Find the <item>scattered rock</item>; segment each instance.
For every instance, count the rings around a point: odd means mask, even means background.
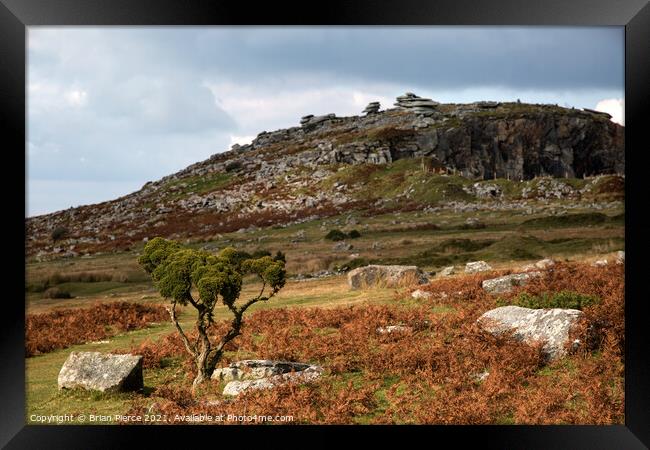
[[[339,242],[333,245],[332,249],[335,251],[349,251],[353,249],[354,247],[353,245],[345,242]]]
[[[65,389],[82,388],[88,390],[95,390],[103,392],[115,392],[143,389],[142,356],[127,354],[105,354],[98,352],[72,352],[63,365],[58,376],[58,389]]]
[[[538,341],[543,343],[543,352],[550,360],[566,355],[565,346],[569,339],[569,333],[571,329],[584,315],[582,311],[570,309],[530,309],[511,305],[490,310],[482,315],[478,320],[479,325],[486,331],[494,335],[499,335],[504,333],[513,332],[513,338],[531,345]]]
[[[592,263],[592,266],[595,267],[604,267],[608,265],[608,261],[605,259],[601,259],[603,260],[598,260]]]
[[[468,262],[465,267],[465,273],[475,273],[492,270],[492,268],[490,265],[483,261],[477,261],[475,262]]]
[[[438,274],[439,277],[444,277],[449,276],[455,273],[455,266],[446,266],[448,267],[444,267]]]
[[[411,297],[415,299],[420,299],[422,298],[427,299],[431,297],[433,293],[426,291],[424,291],[420,289],[416,290],[411,293]]]
[[[534,265],[536,268],[544,270],[549,268],[555,265],[555,261],[554,260],[549,258],[545,258],[535,263]]]
[[[529,272],[523,273],[511,274],[492,279],[485,280],[482,282],[482,286],[488,293],[495,294],[507,293],[512,291],[513,287],[525,285],[528,280],[533,277],[537,277],[541,275],[541,272]]]
[[[348,273],[348,282],[352,290],[373,286],[384,285],[389,287],[404,286],[415,284],[424,284],[429,282],[424,272],[416,266],[388,265],[368,265],[370,266],[361,267],[353,270]]]
[[[259,360],[241,360],[243,361],[233,362],[227,367],[215,369],[211,378],[214,380],[222,380],[226,381],[239,380],[259,379],[286,373],[303,371],[310,367],[309,364],[285,361]]]
[[[489,377],[490,373],[490,372],[486,370],[486,371],[479,373],[474,374],[472,377],[473,381],[477,383],[480,383],[484,381]]]
[[[306,383],[311,382],[317,379],[322,375],[323,371],[322,367],[314,365],[307,365],[307,368],[301,371],[284,373],[263,378],[243,380],[236,380],[228,382],[223,391],[223,395],[228,396],[236,396],[243,392],[250,390],[269,389],[279,385],[293,382],[302,383]]]
[[[377,333],[382,334],[399,333],[408,332],[412,331],[412,328],[407,326],[399,325],[388,325],[390,326],[380,327],[376,328]]]
[[[616,264],[620,265],[625,263],[625,251],[618,251],[616,254]]]

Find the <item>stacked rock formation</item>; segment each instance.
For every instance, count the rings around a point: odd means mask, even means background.
[[[421,114],[426,114],[436,112],[439,103],[430,99],[422,98],[410,92],[408,92],[403,95],[396,98],[395,106],[402,108]]]
[[[380,108],[380,102],[370,102],[363,111],[364,114],[369,115],[378,113]]]
[[[312,125],[327,121],[328,120],[333,119],[337,116],[333,113],[320,116],[316,116],[312,115],[303,116],[300,121],[301,126]]]

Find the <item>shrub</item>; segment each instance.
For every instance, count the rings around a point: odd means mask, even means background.
[[[225,168],[226,172],[231,172],[240,170],[242,167],[242,163],[238,161],[234,161],[227,164],[226,164]]]
[[[54,242],[56,242],[62,239],[68,235],[68,230],[66,227],[60,226],[54,229],[51,234],[51,237]]]
[[[324,238],[333,241],[341,241],[345,239],[346,239],[347,235],[343,232],[339,230],[335,229],[334,230],[330,230]]]
[[[348,233],[348,237],[352,239],[359,238],[361,237],[361,233],[357,230],[353,230]]]
[[[524,292],[521,293],[511,301],[507,301],[502,299],[496,300],[499,306],[513,305],[535,309],[555,308],[576,309],[581,310],[585,307],[594,305],[600,303],[600,299],[595,296],[582,294],[571,291],[564,290],[553,294],[545,292],[540,295],[534,295]]]
[[[67,299],[72,298],[72,295],[67,291],[61,289],[57,287],[52,287],[45,290],[45,291],[43,295],[44,298],[56,299]]]

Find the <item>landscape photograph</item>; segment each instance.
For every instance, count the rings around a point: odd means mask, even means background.
[[[25,422],[29,425],[604,425],[625,424],[625,204],[624,27],[370,26],[32,27],[27,31],[27,115],[25,229]]]

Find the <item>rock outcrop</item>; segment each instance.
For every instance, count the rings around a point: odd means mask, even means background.
[[[380,106],[380,102],[370,102],[363,111],[362,113],[368,115],[375,114],[379,112]]]
[[[352,270],[347,274],[349,287],[354,290],[377,286],[394,287],[428,283],[428,279],[424,272],[416,266],[388,265],[370,265]]]
[[[70,389],[79,388],[104,392],[113,392],[139,390],[143,388],[142,356],[126,354],[105,354],[98,352],[72,352],[63,365],[58,376],[58,389]]]
[[[171,238],[205,236],[235,231],[251,224],[260,227],[307,219],[329,211],[351,208],[355,201],[349,186],[339,185],[332,189],[322,189],[322,182],[335,175],[334,167],[344,165],[389,164],[402,159],[415,158],[435,161],[439,173],[457,175],[477,181],[498,178],[526,181],[538,177],[581,177],[599,174],[624,174],[624,129],[601,114],[549,105],[504,103],[441,104],[409,94],[398,99],[398,107],[376,112],[374,106],[363,116],[337,117],[333,114],[303,116],[301,126],[261,133],[249,144],[237,146],[154,182],[147,183],[138,191],[111,201],[70,209],[27,219],[27,256],[62,257],[125,249],[141,243],[145,237],[162,236]],[[522,198],[537,197],[560,198],[583,195],[567,183],[544,178],[522,194]],[[503,193],[495,182],[486,187],[480,183],[468,189],[468,195],[480,200],[502,197]],[[54,244],[51,235],[58,226],[68,229],[67,237]],[[186,221],[188,214],[196,220]],[[308,178],[299,174],[308,171]]]
[[[491,310],[483,314],[478,320],[479,325],[486,331],[494,335],[500,335],[504,333],[512,332],[515,339],[530,344],[538,342],[543,343],[542,350],[546,356],[550,360],[564,356],[566,352],[565,346],[569,341],[569,334],[572,328],[585,315],[582,311],[570,309],[532,309],[515,306],[506,306]]]
[[[406,109],[406,110],[421,114],[431,114],[436,112],[439,103],[430,99],[422,98],[410,92],[408,92],[403,95],[396,98],[395,106]]]

